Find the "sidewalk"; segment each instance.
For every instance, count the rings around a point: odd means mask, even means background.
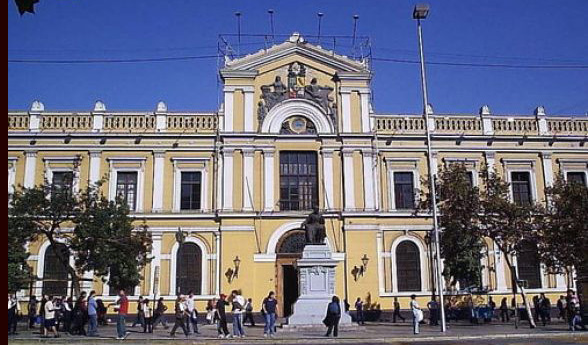
[[[496,323],[492,324],[474,325],[466,322],[450,323],[446,333],[441,333],[440,328],[421,324],[421,333],[417,335],[412,335],[412,327],[409,322],[397,324],[378,322],[369,324],[353,331],[340,331],[339,338],[324,338],[324,330],[318,330],[294,332],[282,332],[279,328],[275,339],[263,338],[263,326],[246,327],[247,337],[240,339],[217,339],[216,327],[212,325],[201,325],[199,329],[201,334],[191,335],[187,338],[179,331],[174,339],[170,337],[169,331],[160,327],[151,334],[141,333],[142,329],[138,327],[134,328],[128,327],[129,334],[125,342],[133,344],[160,343],[172,340],[184,341],[188,340],[192,343],[228,343],[250,343],[254,342],[267,343],[301,343],[310,344],[366,342],[375,343],[382,343],[416,341],[443,341],[477,339],[548,338],[562,337],[588,340],[588,332],[568,332],[566,323],[556,322],[545,327],[539,326],[535,329],[530,329],[528,324],[524,323],[516,330],[512,324]],[[37,343],[41,341],[53,343],[79,343],[84,344],[112,342],[116,335],[115,325],[99,327],[99,337],[86,337],[63,334],[59,339],[41,339],[37,329],[32,332],[19,329],[19,334],[8,336],[9,343],[20,344]]]

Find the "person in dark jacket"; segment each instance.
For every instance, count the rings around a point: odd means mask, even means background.
[[[328,304],[327,310],[327,314],[323,322],[328,327],[327,332],[325,335],[326,337],[330,336],[332,331],[334,337],[338,337],[338,325],[340,320],[341,314],[340,301],[337,296],[333,296],[331,303]]]
[[[183,296],[178,296],[175,303],[175,323],[170,333],[170,337],[175,337],[175,333],[178,327],[182,329],[186,337],[190,336],[186,328],[185,321],[187,314],[187,312],[184,304],[185,300]]]
[[[36,298],[36,296],[32,295],[29,301],[28,308],[29,329],[33,329],[36,322],[37,314],[38,302]]]
[[[165,306],[163,297],[160,297],[157,303],[154,314],[153,328],[154,330],[159,323],[163,324],[164,329],[168,329],[169,327],[165,319],[164,314],[167,309],[168,309],[166,305]]]
[[[102,326],[106,326],[107,322],[106,317],[107,309],[102,299],[96,299],[97,307],[97,315],[98,325]]]
[[[217,328],[219,336],[219,338],[225,338],[231,337],[227,327],[227,322],[225,308],[229,304],[226,300],[226,295],[220,293],[220,297],[216,305],[216,309],[218,324]]]

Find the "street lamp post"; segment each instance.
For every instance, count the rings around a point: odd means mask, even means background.
[[[419,43],[420,62],[423,103],[423,110],[426,132],[427,154],[429,182],[429,188],[431,197],[433,217],[436,264],[435,266],[436,270],[437,290],[439,295],[439,299],[441,322],[441,331],[446,332],[446,326],[444,306],[443,281],[442,279],[438,222],[435,177],[433,172],[431,140],[431,129],[429,125],[428,96],[427,90],[425,68],[422,33],[421,20],[426,19],[429,13],[429,6],[426,4],[417,4],[413,11],[413,17],[417,22],[417,27]]]

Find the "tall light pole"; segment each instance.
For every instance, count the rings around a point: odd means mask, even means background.
[[[436,261],[435,268],[436,272],[437,288],[439,299],[441,326],[441,331],[445,333],[446,327],[444,306],[443,279],[441,269],[441,263],[439,237],[435,178],[433,171],[432,159],[431,136],[431,129],[429,125],[428,96],[427,90],[425,68],[422,33],[421,20],[427,18],[429,11],[429,6],[426,4],[417,4],[413,11],[413,17],[417,22],[417,27],[419,43],[420,61],[423,104],[423,110],[426,133],[427,154],[429,182],[429,187],[432,205],[434,232],[434,237]]]

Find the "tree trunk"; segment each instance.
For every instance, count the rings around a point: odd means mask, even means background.
[[[530,328],[535,328],[536,326],[532,312],[526,295],[523,287],[520,286],[518,282],[519,281],[518,276],[516,269],[509,259],[508,254],[503,251],[504,257],[514,279],[513,284],[515,284],[522,297],[524,305],[527,312]],[[516,309],[516,302],[515,307]],[[514,285],[513,288],[514,290]]]
[[[69,264],[69,257],[64,256],[64,253],[58,250],[54,250],[55,254],[59,261],[66,270],[72,281],[72,285],[73,291],[74,296],[79,296],[81,288],[80,285],[80,278],[77,273],[74,267]],[[59,244],[52,235],[52,232],[48,233],[45,233],[52,247],[55,248]],[[69,247],[68,250],[69,253]]]

